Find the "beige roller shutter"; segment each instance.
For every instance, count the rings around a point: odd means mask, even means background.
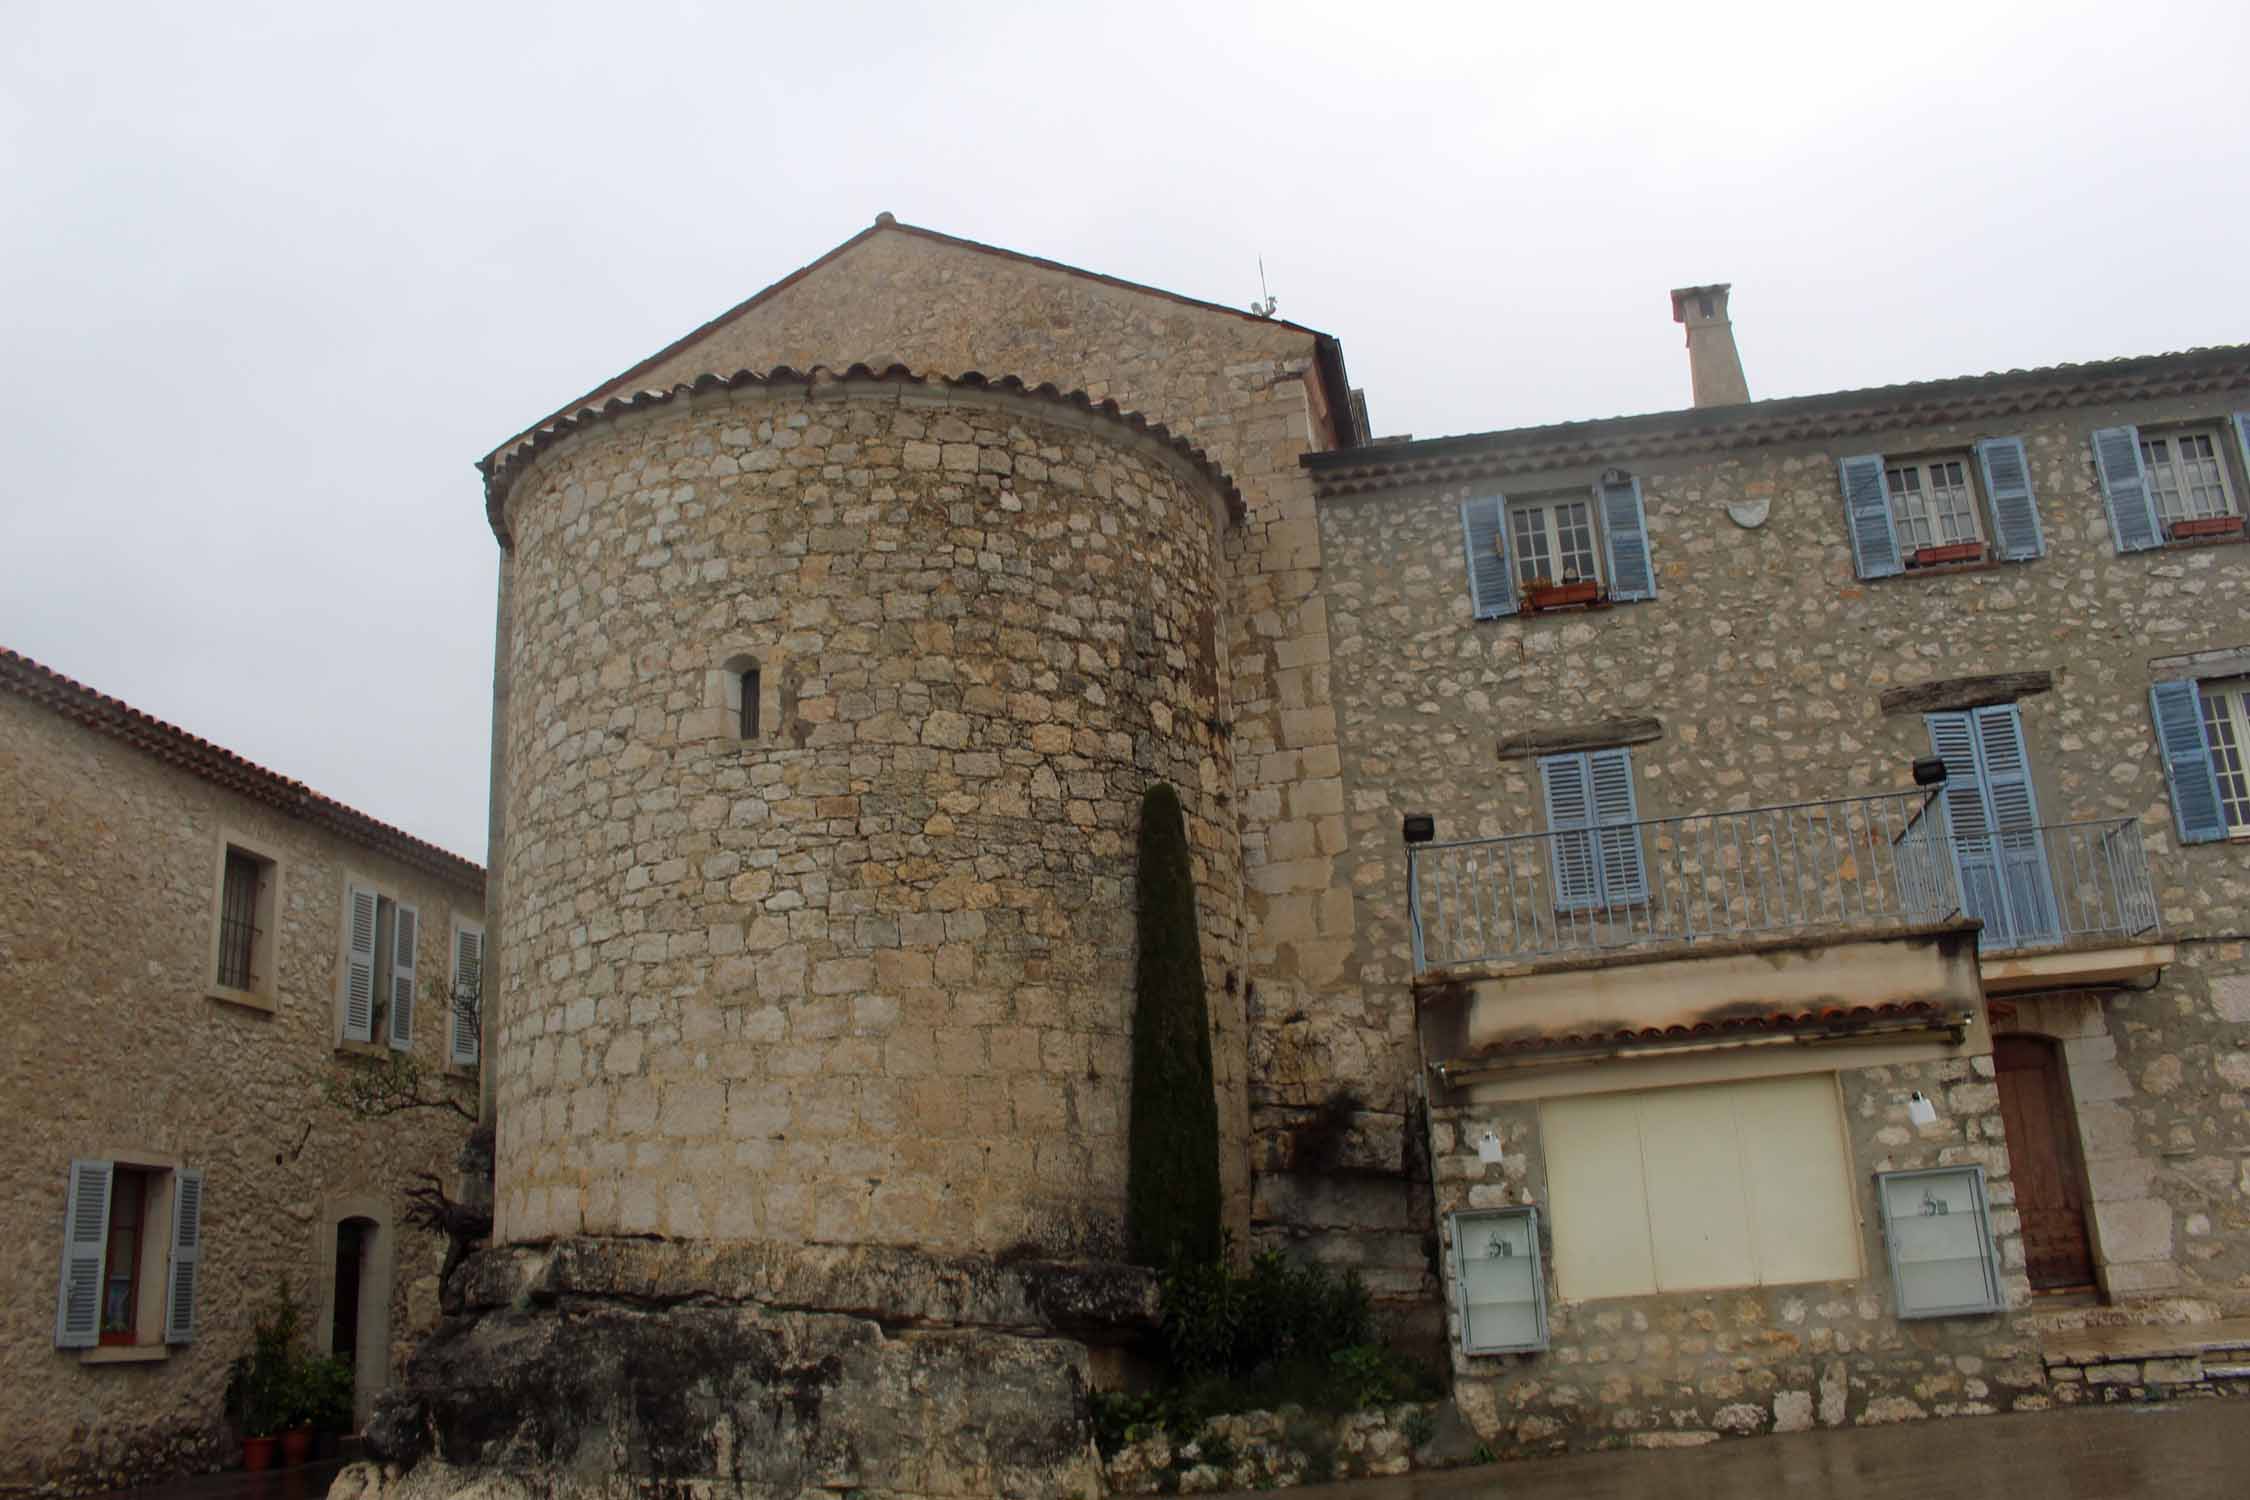
[[[1571,1300],[1755,1285],[1858,1279],[1862,1270],[1849,1160],[1833,1076],[1824,1074],[1697,1087],[1557,1099],[1542,1105],[1542,1131],[1549,1181],[1558,1293]]]

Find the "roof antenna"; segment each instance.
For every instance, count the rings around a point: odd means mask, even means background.
[[[1250,311],[1259,318],[1272,318],[1279,301],[1269,293],[1266,283],[1266,274],[1261,255],[1258,259],[1262,298],[1250,303]]]

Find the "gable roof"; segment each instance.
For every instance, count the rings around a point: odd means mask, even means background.
[[[538,431],[594,403],[596,399],[643,376],[708,335],[763,304],[884,231],[908,235],[948,247],[988,255],[1176,303],[1189,308],[1288,329],[1313,338],[1323,384],[1329,388],[1331,410],[1337,411],[1343,429],[1339,446],[1350,447],[1368,436],[1359,431],[1339,341],[1330,335],[1299,324],[1184,295],[1016,251],[897,221],[885,211],[869,226],[811,262],[771,284],[538,420],[494,449],[488,461]]]
[[[336,801],[173,725],[96,691],[14,651],[0,648],[0,691],[11,692],[70,721],[125,744],[196,777],[300,819],[323,826],[349,840],[456,885],[483,893],[485,868]]]

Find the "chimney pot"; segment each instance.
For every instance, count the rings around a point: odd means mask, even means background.
[[[1750,399],[1728,312],[1729,283],[1675,288],[1671,293],[1674,320],[1684,325],[1690,358],[1693,404],[1698,407],[1747,403]]]

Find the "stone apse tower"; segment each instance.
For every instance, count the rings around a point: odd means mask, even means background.
[[[501,549],[487,1056],[496,1123],[495,1250],[470,1264],[455,1313],[377,1424],[376,1448],[429,1474],[492,1466],[574,1480],[707,1479],[762,1493],[838,1484],[902,1494],[1093,1492],[1082,1397],[1112,1344],[1148,1325],[1150,1280],[1116,1263],[1123,1248],[1136,815],[1148,783],[1171,782],[1187,809],[1214,1031],[1229,1215],[1238,1233],[1363,1265],[1379,1293],[1410,1301],[1423,1291],[1418,1196],[1402,1177],[1408,1018],[1371,1015],[1356,985],[1342,802],[1310,491],[1296,458],[1358,437],[1335,343],[1309,331],[893,224],[874,228],[501,446],[482,465]],[[1371,1171],[1314,1192],[1293,1172],[1298,1125],[1324,1115],[1324,1166],[1356,1154]],[[1352,1084],[1353,1128],[1335,1135],[1337,1082]]]

